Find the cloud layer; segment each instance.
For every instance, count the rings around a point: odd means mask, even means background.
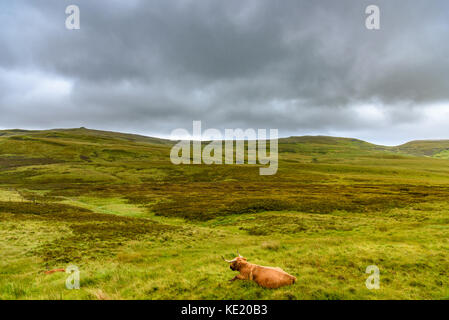
[[[353,136],[375,142],[392,144],[418,138],[449,138],[449,128],[443,119],[449,112],[449,4],[445,1],[364,1],[236,0],[68,1],[17,1],[0,4],[0,113],[0,128],[88,127],[166,136],[175,128],[191,128],[192,120],[202,120],[203,127],[226,128],[279,128],[281,135],[326,134]],[[371,4],[379,5],[381,14],[381,29],[374,31],[365,29],[365,8]],[[81,12],[81,30],[65,29],[65,7],[70,4],[78,5]]]

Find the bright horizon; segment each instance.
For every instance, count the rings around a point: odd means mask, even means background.
[[[21,130],[38,131],[57,130],[61,130],[78,129],[83,128],[89,130],[93,130],[104,131],[127,134],[145,136],[145,137],[162,139],[175,141],[180,140],[188,140],[197,141],[196,139],[192,139],[189,136],[181,137],[178,139],[171,139],[169,135],[147,134],[143,132],[137,132],[119,131],[115,130],[105,129],[86,127],[80,126],[82,127],[70,127],[48,128],[0,128],[0,131],[5,130]],[[326,137],[342,138],[351,139],[356,139],[364,141],[373,144],[382,146],[393,147],[397,146],[413,141],[442,141],[449,140],[449,138],[420,138],[407,140],[401,143],[397,144],[389,144],[377,143],[370,140],[352,136],[333,135],[325,134],[318,134],[307,134],[297,135],[279,136],[279,139],[283,139],[293,137],[303,137],[308,136],[317,137],[321,136]],[[224,139],[203,139],[202,141],[222,140]]]

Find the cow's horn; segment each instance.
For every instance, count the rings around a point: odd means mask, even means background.
[[[239,253],[237,248],[237,253],[239,257],[242,257]]]
[[[236,259],[232,260],[227,260],[222,256],[221,256],[223,260],[229,263],[231,263]]]

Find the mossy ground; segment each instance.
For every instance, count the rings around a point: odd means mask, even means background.
[[[137,136],[77,129],[39,132],[8,131],[0,139],[0,299],[449,299],[449,160],[414,157],[352,139],[302,137],[281,140],[279,171],[275,176],[259,176],[257,165],[174,166],[168,159],[171,143]],[[253,263],[281,267],[298,278],[295,285],[274,290],[264,289],[251,282],[227,282],[235,275],[219,256],[233,257],[237,249]],[[45,270],[65,267],[70,264],[80,267],[81,290],[66,290],[64,273],[44,274]],[[380,290],[367,290],[365,268],[374,264],[380,268]]]

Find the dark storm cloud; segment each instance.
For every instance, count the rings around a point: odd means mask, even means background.
[[[429,113],[445,110],[434,106],[449,105],[449,4],[445,1],[300,1],[286,0],[212,1],[200,0],[166,1],[56,1],[17,1],[0,5],[0,15],[3,25],[0,31],[0,127],[47,127],[80,126],[163,135],[178,127],[190,128],[192,120],[202,120],[205,127],[227,128],[240,127],[272,127],[280,129],[281,134],[336,133],[342,132],[374,141],[391,141],[415,137],[416,127],[423,126],[426,135],[449,134],[444,128],[427,131],[429,124],[423,122]],[[370,4],[379,5],[381,12],[381,29],[373,32],[365,28],[365,7]],[[78,4],[81,12],[81,30],[65,30],[65,7],[70,4]],[[390,138],[378,138],[376,134],[379,130],[390,132]]]

